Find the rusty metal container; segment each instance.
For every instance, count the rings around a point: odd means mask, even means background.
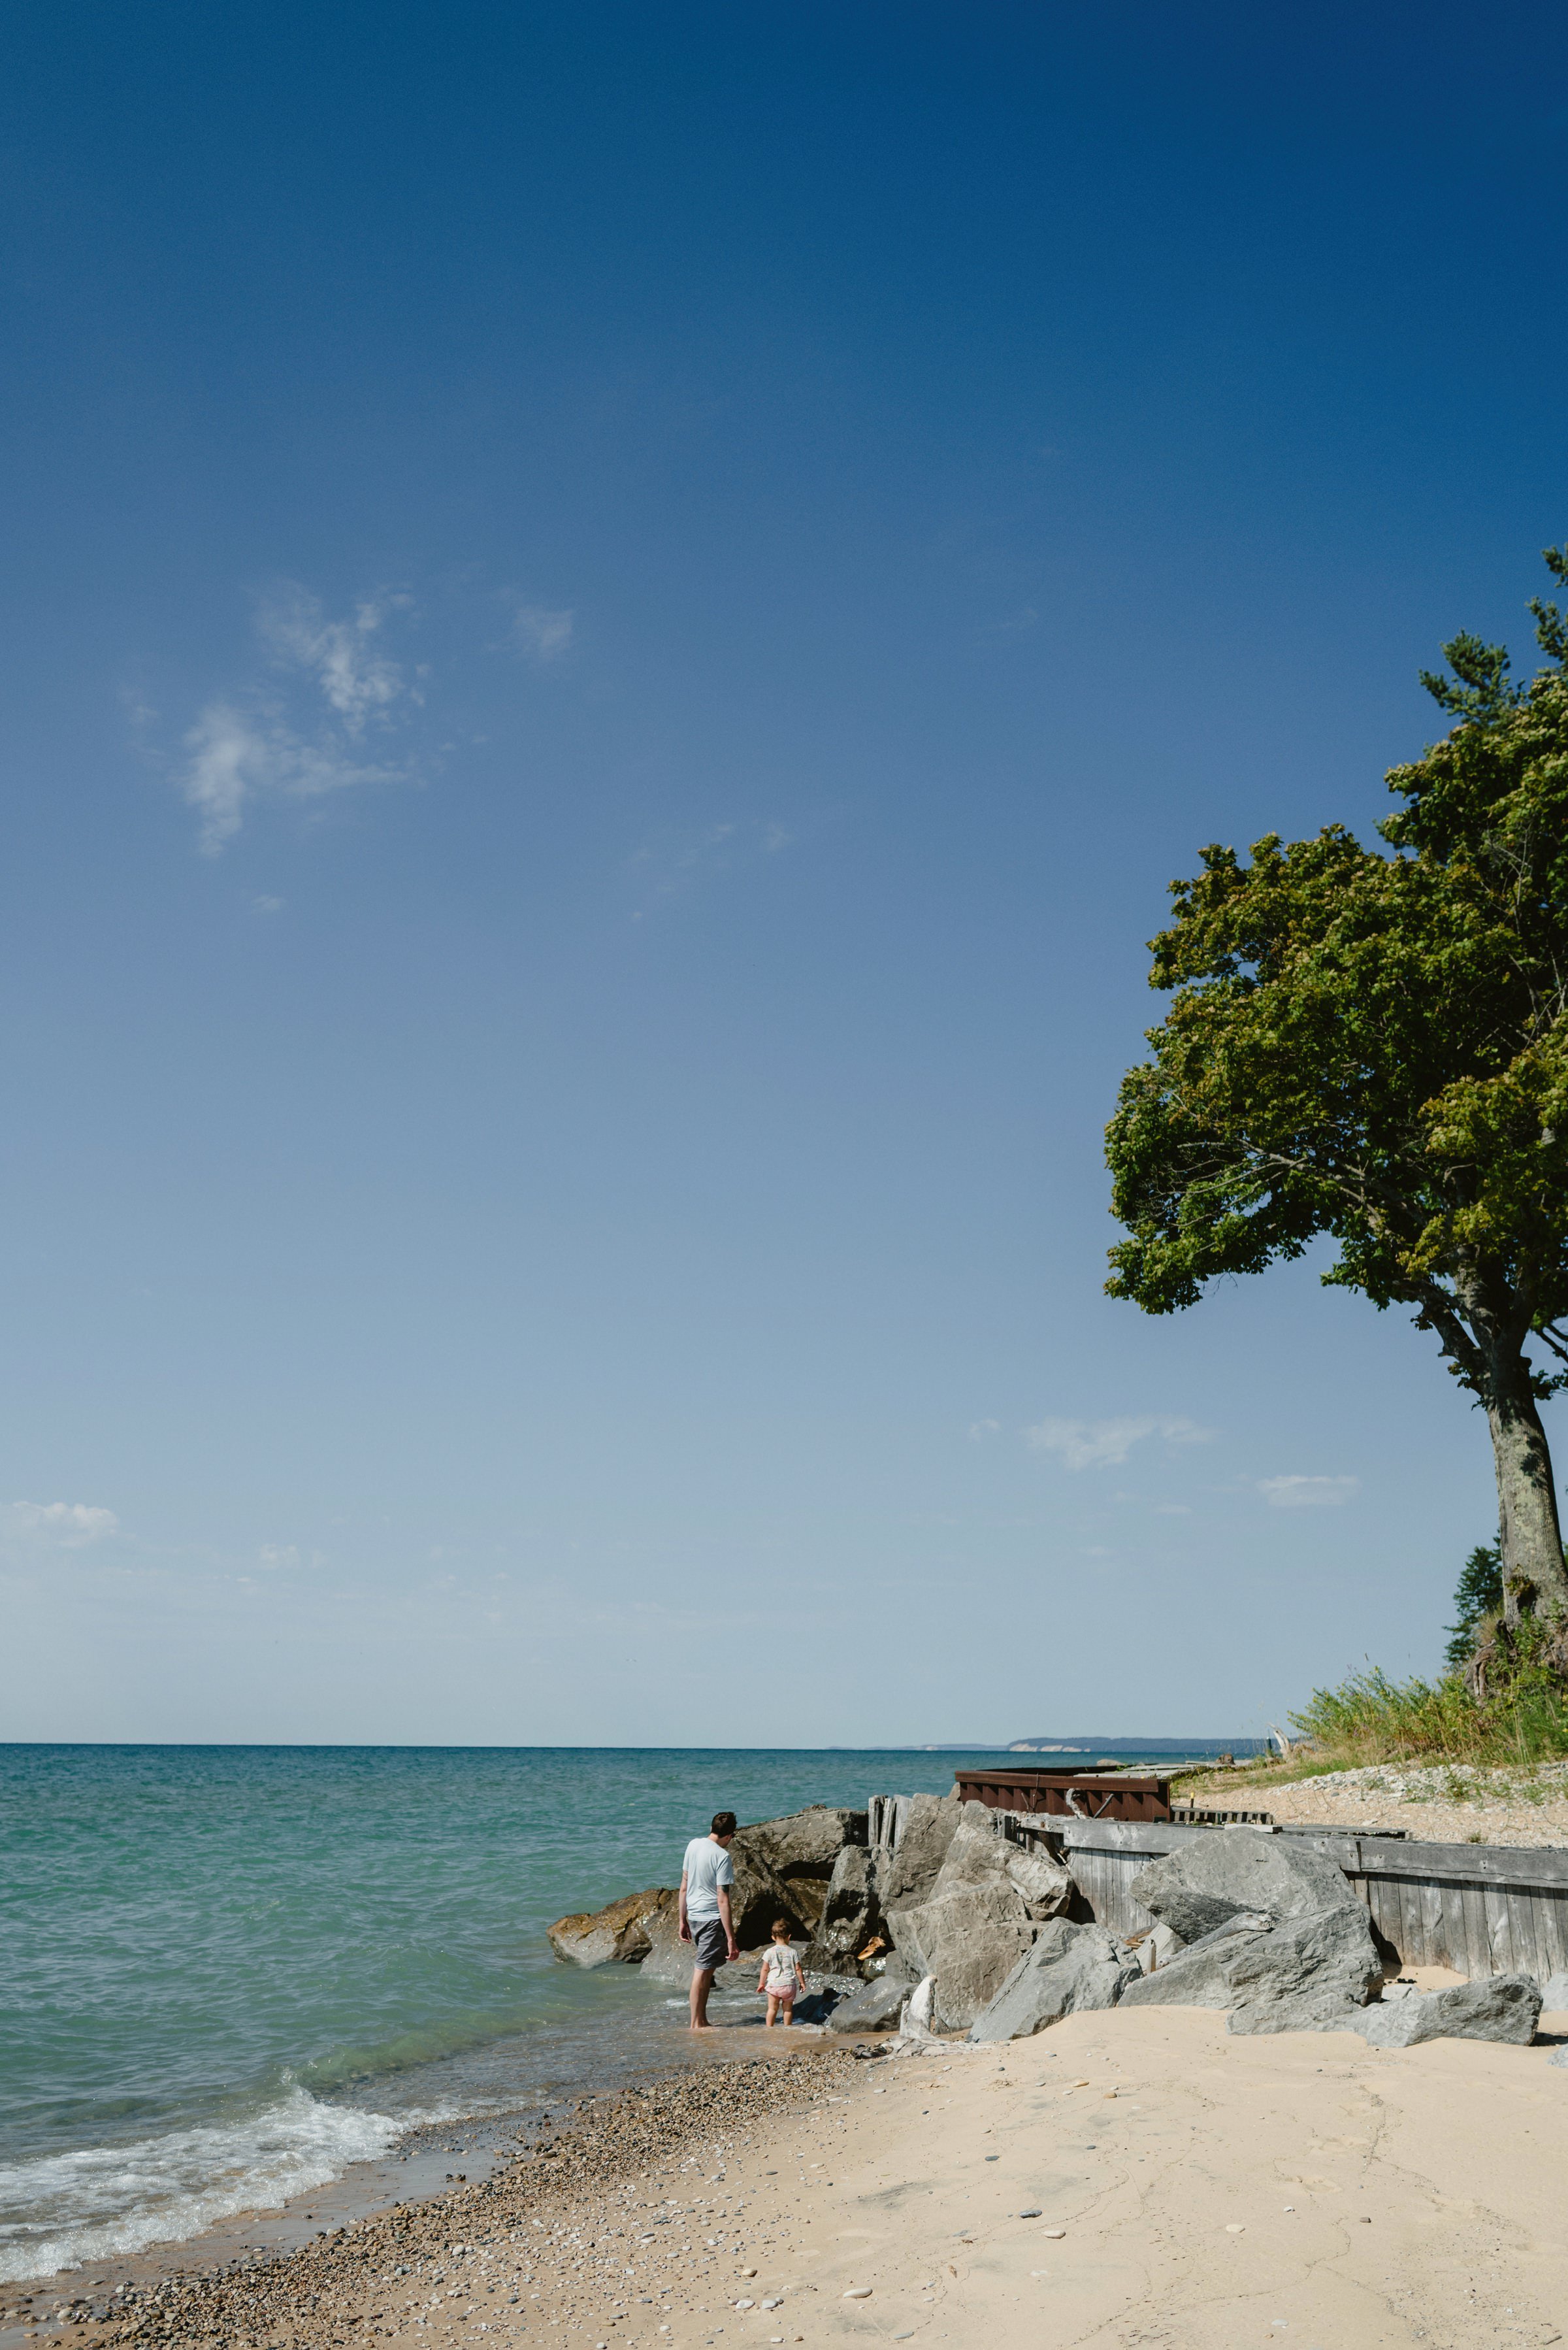
[[[997,1765],[955,1771],[955,1793],[964,1801],[977,1801],[1000,1811],[1093,1820],[1165,1822],[1171,1818],[1168,1778],[1154,1774],[1101,1768],[1050,1769]]]

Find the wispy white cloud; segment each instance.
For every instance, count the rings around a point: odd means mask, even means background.
[[[268,895],[259,895],[253,899],[253,910],[259,914],[271,915],[282,910],[285,902],[281,898]]]
[[[513,623],[517,646],[531,659],[545,665],[564,657],[572,645],[575,629],[575,612],[572,608],[554,609],[533,604],[518,606]]]
[[[44,1548],[78,1549],[116,1534],[120,1530],[115,1512],[99,1506],[61,1503],[44,1504],[18,1501],[7,1506],[3,1513],[5,1530],[16,1540]]]
[[[1343,1505],[1350,1502],[1360,1490],[1360,1480],[1354,1476],[1334,1476],[1287,1474],[1256,1481],[1257,1490],[1272,1506],[1282,1508]]]
[[[318,599],[299,588],[291,588],[261,608],[258,630],[281,668],[300,670],[311,677],[351,738],[360,736],[369,718],[386,712],[410,690],[401,669],[375,649],[375,639],[391,614],[410,610],[412,599],[404,594],[365,598],[356,605],[352,620],[327,621]]]
[[[202,851],[217,856],[241,828],[249,804],[266,795],[309,801],[358,785],[402,780],[410,772],[405,763],[371,754],[369,735],[385,743],[406,712],[422,702],[421,683],[378,647],[377,639],[390,619],[409,610],[411,599],[400,594],[361,599],[348,620],[331,620],[307,591],[291,587],[264,605],[257,615],[257,633],[270,659],[273,683],[211,699],[185,736],[180,789],[199,817]]]
[[[794,837],[775,822],[723,820],[694,831],[669,833],[636,850],[628,860],[628,870],[641,887],[642,902],[632,917],[638,920],[661,901],[687,897],[719,874],[755,864],[760,858],[775,856],[793,845]]]
[[[244,714],[228,702],[211,703],[184,738],[190,758],[182,780],[183,795],[201,817],[200,843],[204,853],[216,856],[241,827],[247,800],[269,793],[306,800],[361,784],[389,782],[403,771],[345,755],[329,743],[304,741],[282,722]]]
[[[968,1433],[971,1440],[980,1442],[987,1440],[1000,1433],[1000,1424],[995,1419],[984,1419],[970,1424]]]
[[[1032,1449],[1058,1457],[1072,1471],[1125,1463],[1133,1446],[1156,1435],[1173,1446],[1209,1442],[1217,1432],[1178,1415],[1144,1415],[1094,1420],[1050,1418],[1023,1431]]]

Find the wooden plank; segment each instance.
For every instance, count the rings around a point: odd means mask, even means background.
[[[1097,1922],[1124,1936],[1144,1930],[1153,1923],[1151,1916],[1131,1897],[1130,1884],[1145,1862],[1145,1856],[1081,1853],[1075,1856],[1075,1877]]]
[[[1428,1881],[1418,1887],[1420,1930],[1419,1954],[1408,1962],[1415,1965],[1448,1964],[1447,1959],[1438,1955],[1448,1948],[1447,1914],[1449,1898],[1446,1887]]]
[[[1326,1831],[1292,1831],[1292,1844],[1304,1844],[1331,1859],[1350,1876],[1365,1873],[1362,1854],[1363,1840],[1359,1836]]]
[[[1432,1877],[1470,1883],[1520,1884],[1529,1886],[1568,1886],[1568,1849],[1486,1846],[1361,1837],[1360,1866],[1377,1875],[1417,1878]]]
[[[1530,1972],[1543,1983],[1551,1969],[1545,1962],[1546,1942],[1543,1929],[1545,1897],[1540,1889],[1533,1889],[1527,1893],[1521,1892],[1514,1897],[1516,1909],[1521,1913],[1521,1921],[1531,1950]]]
[[[1534,1973],[1539,1962],[1534,1932],[1533,1895],[1529,1888],[1511,1888],[1501,1891],[1498,1898],[1504,1919],[1504,1940],[1509,1953],[1506,1964],[1499,1971]]]
[[[1424,1963],[1415,1954],[1424,1949],[1426,1943],[1420,1885],[1400,1879],[1390,1888],[1397,1892],[1401,1929],[1396,1939],[1405,1966]]]
[[[1483,1977],[1491,1971],[1485,1892],[1481,1887],[1471,1885],[1459,1888],[1459,1898],[1462,1933],[1449,1960],[1456,1970],[1472,1978]]]
[[[1529,1894],[1529,1929],[1533,1960],[1531,1970],[1543,1983],[1552,1970],[1548,1955],[1548,1914],[1552,1904],[1549,1891],[1535,1889]]]
[[[1334,1860],[1348,1873],[1419,1879],[1438,1877],[1466,1883],[1507,1883],[1568,1888],[1568,1848],[1491,1846],[1354,1835],[1326,1829],[1291,1832]],[[1217,1828],[1161,1823],[1089,1821],[1054,1817],[1038,1823],[1054,1840],[1059,1835],[1065,1850],[1097,1850],[1138,1853],[1151,1858],[1176,1849],[1196,1836],[1278,1833],[1253,1827]]]
[[[1090,1851],[1135,1855],[1148,1860],[1176,1849],[1196,1838],[1229,1831],[1158,1823],[1105,1821],[1086,1821],[1057,1816],[1040,1823],[1054,1838],[1059,1833],[1064,1848],[1069,1852]]]
[[[1402,1944],[1402,1926],[1397,1892],[1378,1881],[1369,1881],[1359,1889],[1366,1899],[1373,1924],[1383,1938],[1395,1948],[1402,1963],[1413,1963]]]

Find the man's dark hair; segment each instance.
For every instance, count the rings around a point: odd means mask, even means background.
[[[713,1815],[711,1823],[711,1835],[720,1837],[731,1836],[735,1833],[737,1825],[736,1816],[732,1811],[720,1811]]]

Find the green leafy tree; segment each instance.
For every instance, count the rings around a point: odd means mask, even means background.
[[[1455,1596],[1456,1623],[1449,1627],[1445,1659],[1451,1668],[1462,1669],[1470,1663],[1476,1648],[1479,1628],[1489,1617],[1496,1617],[1503,1608],[1504,1599],[1500,1548],[1478,1545],[1471,1551],[1460,1575]]]
[[[1366,848],[1337,824],[1293,845],[1269,835],[1244,863],[1230,847],[1205,848],[1199,876],[1172,885],[1175,920],[1152,943],[1151,985],[1174,993],[1166,1019],[1147,1035],[1153,1056],[1126,1076],[1106,1139],[1115,1211],[1128,1234],[1111,1253],[1110,1293],[1160,1315],[1190,1305],[1217,1276],[1256,1272],[1326,1237],[1337,1251],[1324,1280],[1410,1310],[1487,1415],[1496,1467],[1505,1619],[1564,1614],[1568,1587],[1542,1402],[1568,1375],[1568,626],[1555,605],[1534,602],[1538,640],[1550,660],[1526,688],[1511,681],[1507,653],[1464,635],[1444,648],[1450,674],[1422,679],[1454,723],[1445,739],[1386,778],[1401,806],[1378,827],[1387,851]],[[1568,584],[1568,549],[1545,556],[1555,579]]]

